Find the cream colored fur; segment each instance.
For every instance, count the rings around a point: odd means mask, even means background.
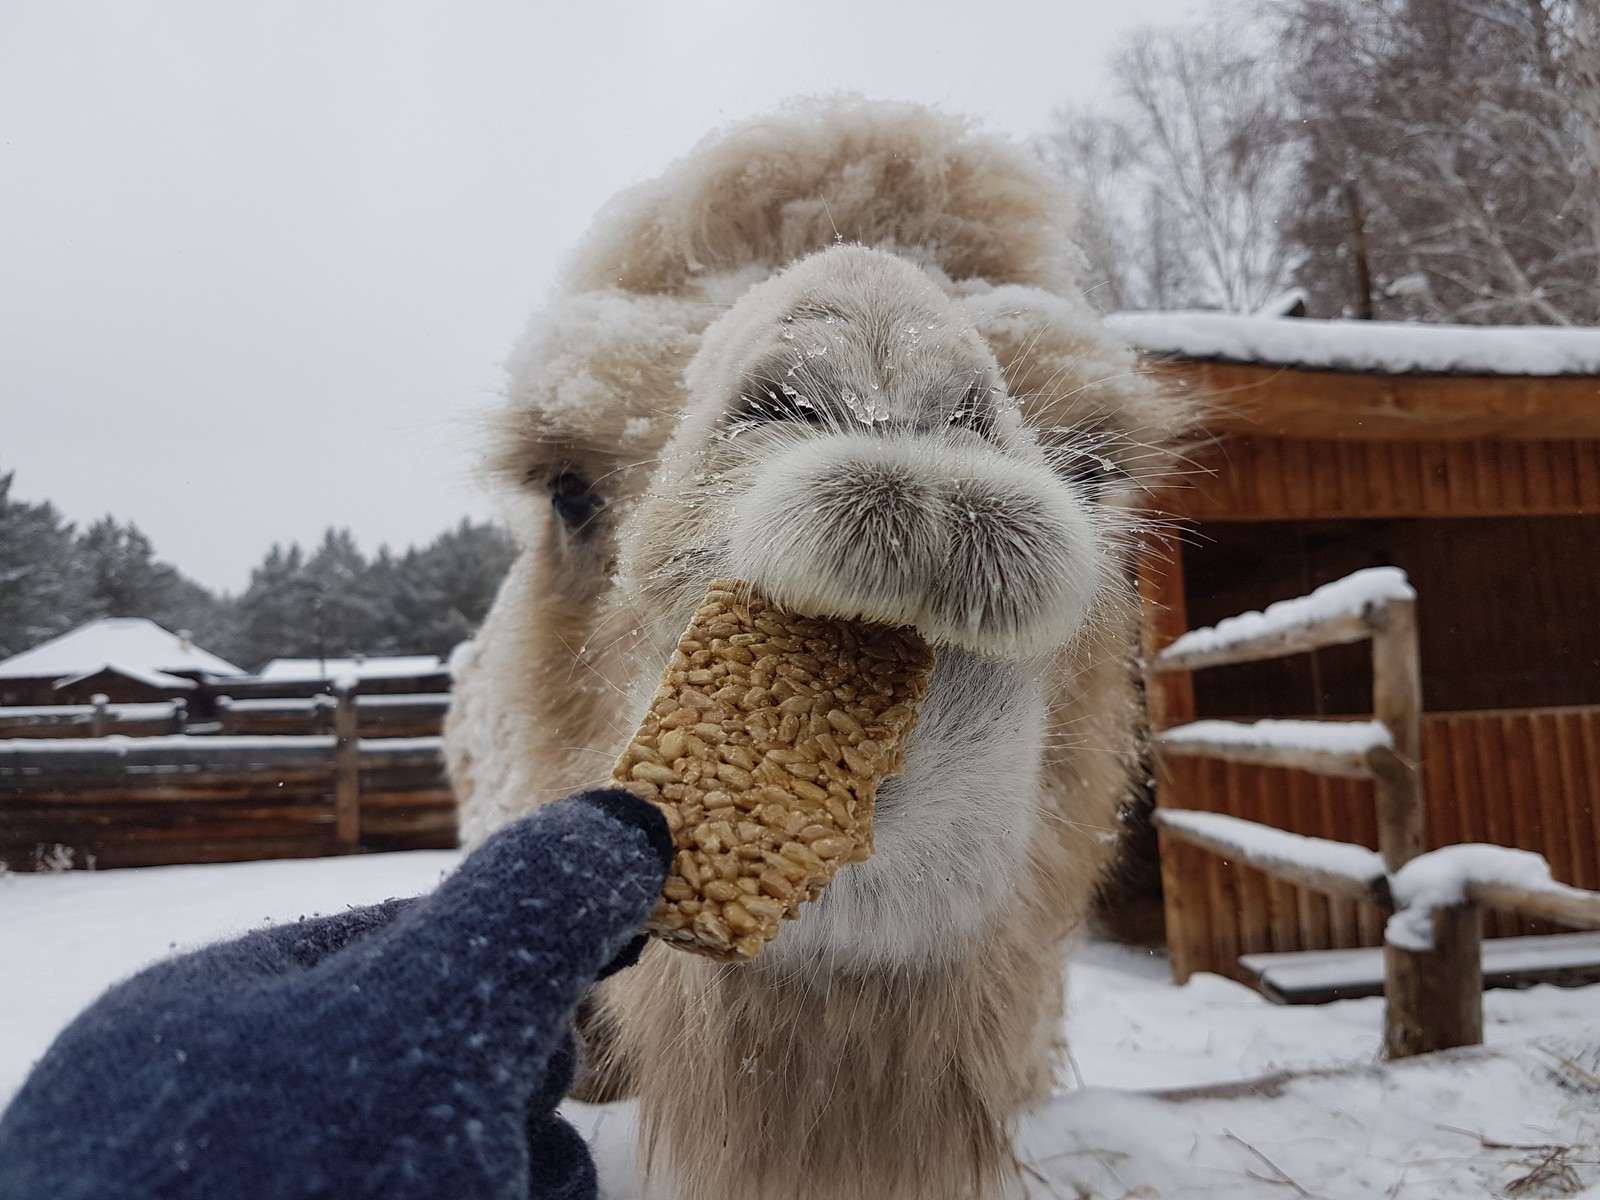
[[[753,966],[723,967],[659,946],[599,991],[590,1033],[594,1093],[637,1092],[654,1193],[692,1200],[922,1200],[999,1195],[1013,1175],[1008,1136],[1017,1113],[1048,1090],[1061,1017],[1061,948],[1083,919],[1110,856],[1138,728],[1130,665],[1136,610],[1127,564],[1140,485],[1164,469],[1185,412],[1142,377],[1081,300],[1056,188],[1023,154],[949,119],[909,107],[837,102],[804,108],[724,134],[610,208],[514,359],[509,401],[495,423],[491,461],[524,549],[459,674],[446,745],[470,840],[537,804],[606,778],[709,578],[741,577],[800,610],[917,625],[935,645],[938,664],[904,770],[880,789],[874,858],[850,869]],[[605,507],[551,506],[583,484]]]

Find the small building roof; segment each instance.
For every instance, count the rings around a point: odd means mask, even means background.
[[[118,617],[98,619],[0,662],[0,678],[81,678],[113,666],[126,675],[146,678],[155,674],[171,679],[171,672],[189,672],[227,676],[244,676],[245,671],[145,618]]]
[[[352,676],[359,680],[405,677],[435,673],[444,669],[438,656],[433,655],[338,658],[280,658],[269,661],[259,672],[259,680],[283,683],[324,680]]]
[[[175,689],[190,690],[198,685],[191,679],[158,671],[125,666],[115,663],[108,663],[101,667],[67,676],[54,681],[53,686],[59,690],[105,674],[112,674],[141,683],[156,689]]]
[[[1113,330],[1149,355],[1190,360],[1286,366],[1309,370],[1407,374],[1506,376],[1600,376],[1600,329],[1521,326],[1477,326],[1345,320],[1298,319],[1281,316],[1248,316],[1204,311],[1122,312],[1107,318]]]

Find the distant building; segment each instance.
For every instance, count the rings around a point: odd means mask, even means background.
[[[64,704],[87,703],[94,694],[102,694],[115,704],[188,697],[212,679],[245,677],[246,671],[194,645],[185,634],[175,634],[145,618],[120,617],[96,620],[0,662],[0,705]]]

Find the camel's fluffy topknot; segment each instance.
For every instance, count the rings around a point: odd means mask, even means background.
[[[1066,295],[1076,290],[1081,257],[1071,242],[1059,185],[1023,150],[995,136],[976,136],[970,122],[911,105],[838,98],[793,104],[780,114],[718,132],[660,176],[621,195],[603,214],[570,268],[565,287],[573,292],[614,286],[630,292],[678,294],[693,289],[697,278],[760,267],[762,275],[840,240],[881,247],[937,268],[952,280],[982,279],[993,285],[1024,284]]]

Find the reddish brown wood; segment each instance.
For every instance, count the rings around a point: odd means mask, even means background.
[[[1467,438],[1559,439],[1600,437],[1600,380],[1592,377],[1458,376],[1389,375],[1305,370],[1259,365],[1172,362],[1155,364],[1156,372],[1179,379],[1186,386],[1208,394],[1215,408],[1207,426],[1214,432],[1283,438],[1325,438],[1331,440],[1411,440],[1428,437],[1453,440]]]
[[[1575,515],[1600,513],[1599,443],[1586,441],[1454,442],[1439,440],[1352,443],[1235,437],[1200,452],[1197,460],[1214,475],[1197,477],[1194,486],[1161,495],[1162,506],[1195,521],[1297,520],[1354,517],[1362,518]]]

